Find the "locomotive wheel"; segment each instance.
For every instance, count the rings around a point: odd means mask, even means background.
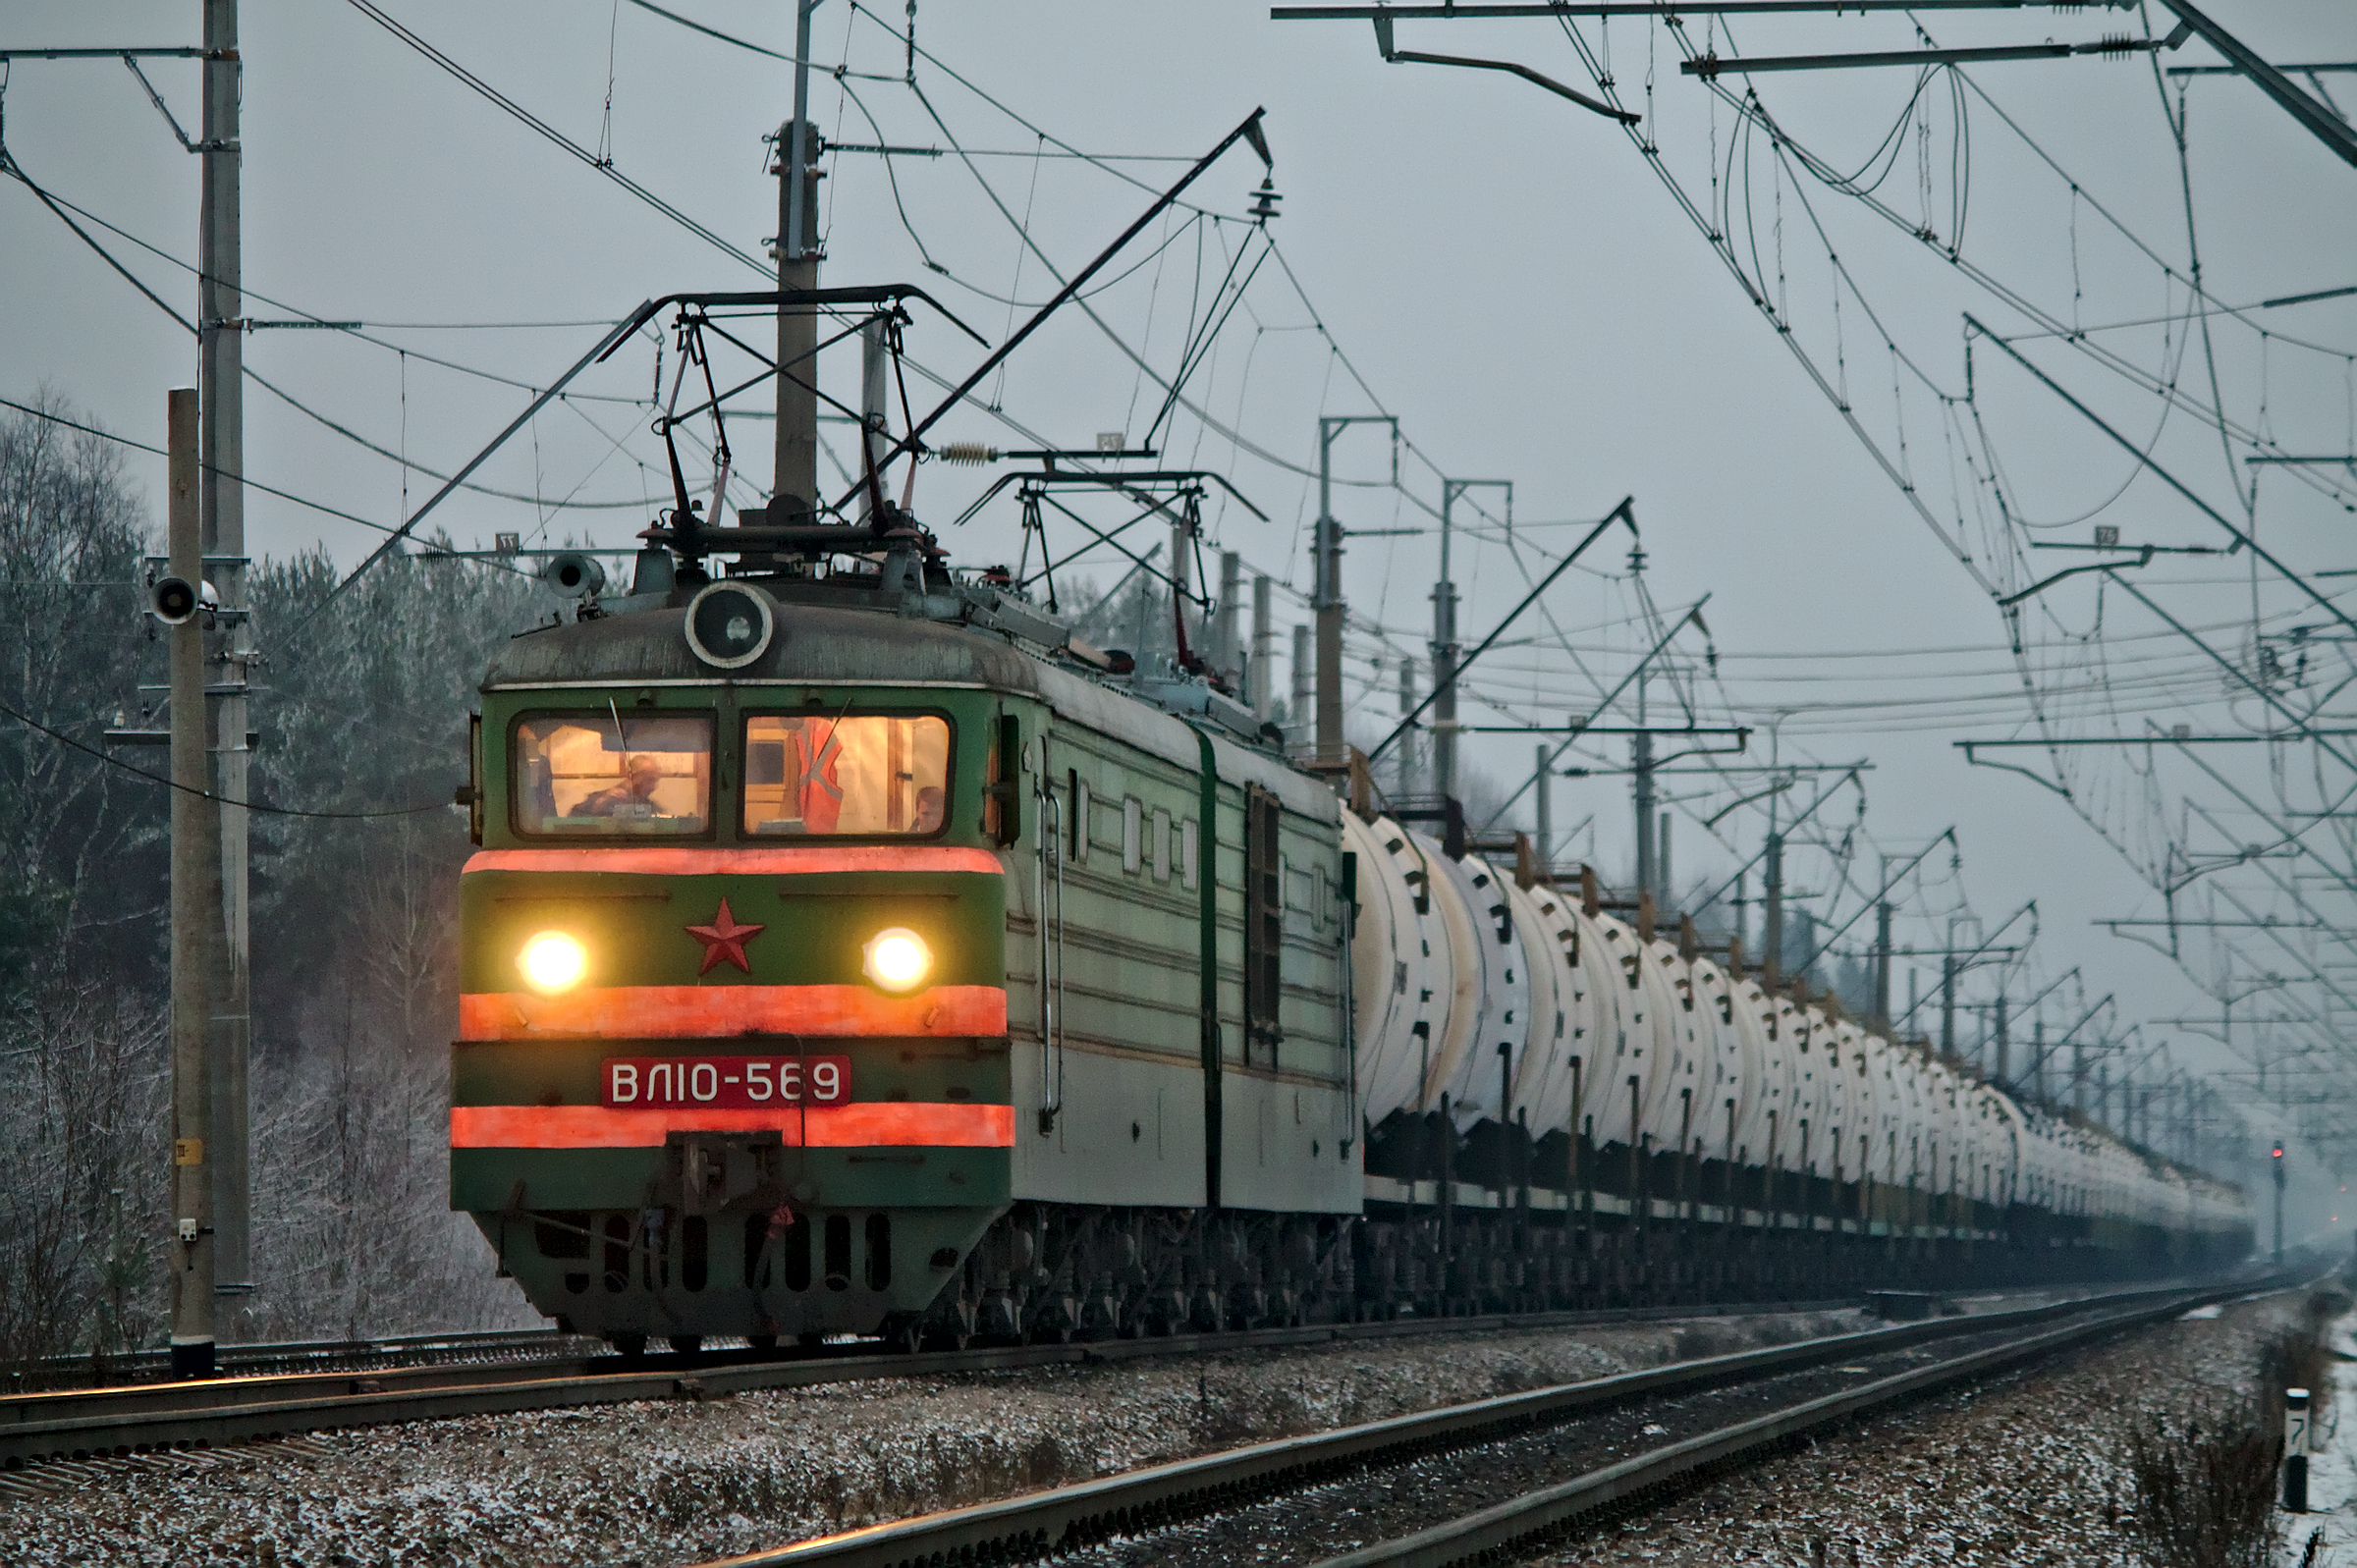
[[[701,1350],[703,1336],[699,1334],[675,1334],[667,1337],[670,1347],[676,1353],[684,1355],[692,1355]]]
[[[647,1336],[642,1332],[626,1331],[610,1333],[607,1337],[614,1350],[625,1358],[635,1359],[643,1355]]]
[[[766,1357],[775,1355],[778,1343],[778,1336],[774,1334],[756,1334],[748,1336],[748,1348],[756,1356]]]

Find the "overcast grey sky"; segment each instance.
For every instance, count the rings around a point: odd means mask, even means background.
[[[1241,218],[1262,170],[1239,146],[1189,194],[1223,222],[1174,217],[1130,249],[1087,316],[1067,311],[984,390],[1012,421],[1061,445],[1145,431],[1162,394],[1114,337],[1168,376],[1234,256],[1252,280],[1162,437],[1168,457],[1227,473],[1273,520],[1218,508],[1215,541],[1303,590],[1317,416],[1383,410],[1400,419],[1402,496],[1376,432],[1338,443],[1339,514],[1353,528],[1424,525],[1439,474],[1513,480],[1514,543],[1484,527],[1457,552],[1466,642],[1484,633],[1582,520],[1635,496],[1652,599],[1671,617],[1708,592],[1707,628],[1675,643],[1700,722],[1753,725],[1753,755],[1875,762],[1862,828],[1847,795],[1823,814],[1834,838],[1858,826],[1853,881],[1956,826],[1961,880],[1934,853],[1898,939],[1934,947],[1961,899],[1992,922],[2036,897],[2040,950],[2016,995],[2080,964],[2087,1002],[2117,993],[2117,1024],[2216,1013],[2174,963],[2089,924],[2162,909],[2145,876],[2169,850],[2274,841],[2227,785],[2283,809],[2316,808],[2350,780],[2298,748],[2218,747],[2138,776],[2121,750],[2070,752],[2073,804],[2022,777],[1964,766],[1953,739],[2032,733],[2030,687],[2056,733],[2082,737],[2185,722],[2201,734],[2270,723],[2264,702],[2142,605],[2085,575],[2023,605],[2019,662],[1994,599],[2088,556],[2021,550],[2115,523],[2130,542],[2223,545],[2226,533],[1983,339],[1965,359],[1968,310],[2300,571],[2352,568],[2349,475],[2244,463],[2247,455],[2357,451],[2357,298],[2219,315],[2214,308],[2357,284],[2357,175],[2239,79],[2190,80],[2184,178],[2151,63],[2085,58],[1976,66],[1966,81],[1897,71],[1758,75],[1758,97],[1788,143],[1677,69],[1680,41],[1657,24],[1583,25],[1582,38],[1658,156],[1602,118],[1504,75],[1383,62],[1364,23],[1276,23],[1255,3],[922,5],[913,86],[904,80],[906,6],[825,0],[813,54],[856,73],[814,85],[813,118],[830,140],[944,149],[941,157],[836,154],[825,189],[828,283],[910,280],[993,341],[1124,225],[1193,156],[1262,105],[1284,200],[1271,258]],[[756,276],[487,104],[350,5],[251,0],[244,7],[246,267],[250,315],[367,321],[369,336],[272,330],[247,339],[248,365],[366,441],[446,473],[513,416],[529,393],[427,358],[541,386],[639,298],[684,288],[757,286]],[[619,0],[389,0],[386,11],[740,249],[760,253],[777,209],[761,139],[788,112],[790,70]],[[123,434],[160,443],[164,388],[192,380],[192,343],[15,184],[0,185],[0,397],[51,389]],[[7,145],[33,181],[184,263],[193,257],[196,171],[120,62],[17,62],[0,102]],[[626,544],[664,486],[648,419],[651,334],[538,420],[479,476],[527,500],[460,496],[433,520],[469,545],[499,530]],[[1482,677],[1468,723],[1582,712],[1648,639],[1616,534]],[[247,404],[250,476],[389,524],[434,487],[254,386]],[[1398,656],[1423,657],[1437,544],[1429,534],[1358,539],[1345,565],[1354,659],[1361,727],[1387,729]],[[2162,557],[2142,573],[2157,603],[2255,673],[2262,631],[2335,622],[2242,557]],[[0,23],[4,45],[193,42],[195,4],[17,0]],[[2328,0],[2216,0],[2217,18],[2275,60],[2357,60],[2357,20]],[[1856,18],[1687,24],[1687,43],[1726,56],[1914,46],[1909,21]],[[1401,23],[1401,48],[1515,59],[1593,94],[1589,66],[1555,23]],[[2212,882],[2264,912],[2303,919],[2270,873],[2348,929],[2348,887],[2313,880],[2350,857],[2324,833],[2324,859],[2262,861],[2193,885],[2181,906],[2225,919]],[[1729,872],[1766,829],[1732,786],[1693,777],[1675,839],[1678,879]],[[1925,14],[1937,44],[2019,43],[2146,30],[2137,11]],[[2205,977],[2346,958],[2346,941],[2214,929],[2187,949]],[[1632,853],[1624,780],[1559,784],[1555,817],[1620,879]],[[247,510],[254,552],[367,549],[367,531],[257,495]],[[674,0],[667,8],[784,54],[793,46],[784,0]],[[927,464],[915,489],[918,514],[943,527],[991,473]],[[954,378],[981,351],[920,304],[909,353]],[[949,540],[967,565],[1014,556],[1015,515],[1002,501]],[[1860,906],[1822,850],[1795,849],[1791,880],[1841,920]],[[2349,645],[2310,641],[2307,684],[2275,689],[2305,713],[2349,670]],[[194,294],[185,269],[92,231],[184,311]],[[734,426],[742,500],[767,485],[769,425]],[[1529,772],[1528,740],[1481,737],[1474,763],[1508,784]],[[156,61],[148,75],[192,129],[196,67]],[[935,436],[1027,446],[1030,439],[969,407]],[[2313,982],[2292,995],[2330,1020],[2275,1049],[2345,1024],[2337,998]],[[2188,211],[2214,314],[2188,314]],[[1786,329],[1771,324],[1711,246],[1716,232]],[[2180,1027],[2145,1025],[2194,1062],[2220,1058]],[[1141,156],[1105,165],[1059,155],[1023,123],[1087,153]],[[853,400],[853,355],[834,355],[825,384]],[[132,470],[160,494],[160,461],[135,455]],[[2197,41],[2164,64],[2215,63]]]

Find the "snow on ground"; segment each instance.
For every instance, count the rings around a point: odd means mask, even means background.
[[[2328,1328],[2328,1346],[2334,1354],[2331,1364],[2332,1387],[2316,1432],[2310,1468],[2309,1498],[2311,1513],[2306,1516],[2284,1516],[2285,1538],[2278,1560],[2292,1568],[2300,1564],[2310,1534],[2321,1529],[2325,1536],[2325,1563],[2357,1564],[2357,1312],[2337,1318]]]

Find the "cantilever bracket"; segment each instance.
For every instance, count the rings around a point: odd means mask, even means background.
[[[1616,107],[1578,91],[1519,63],[1397,50],[1394,44],[1392,17],[1379,14],[1372,19],[1379,49],[1387,63],[1421,63],[1508,72],[1593,112],[1623,124],[1635,124],[1643,117]]]
[[[1963,751],[1968,765],[2015,773],[2067,799],[2073,798],[2067,786],[2050,780],[2028,769],[2009,764],[1986,761],[1977,757],[1975,753],[1976,741],[1964,740],[1950,743]]]
[[[2149,566],[2160,546],[2145,545],[2134,548],[2140,553],[2136,562],[2110,561],[2078,566],[2066,568],[2010,595],[1999,598],[1996,602],[2001,609],[2009,609],[2025,600],[2040,594],[2047,588],[2070,576],[2088,572],[2110,572],[2122,568]]]

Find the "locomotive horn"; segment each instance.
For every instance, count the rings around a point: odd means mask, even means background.
[[[541,568],[540,578],[549,586],[565,593],[595,596],[605,587],[605,575],[602,566],[592,557],[578,552],[567,551],[552,556]]]

